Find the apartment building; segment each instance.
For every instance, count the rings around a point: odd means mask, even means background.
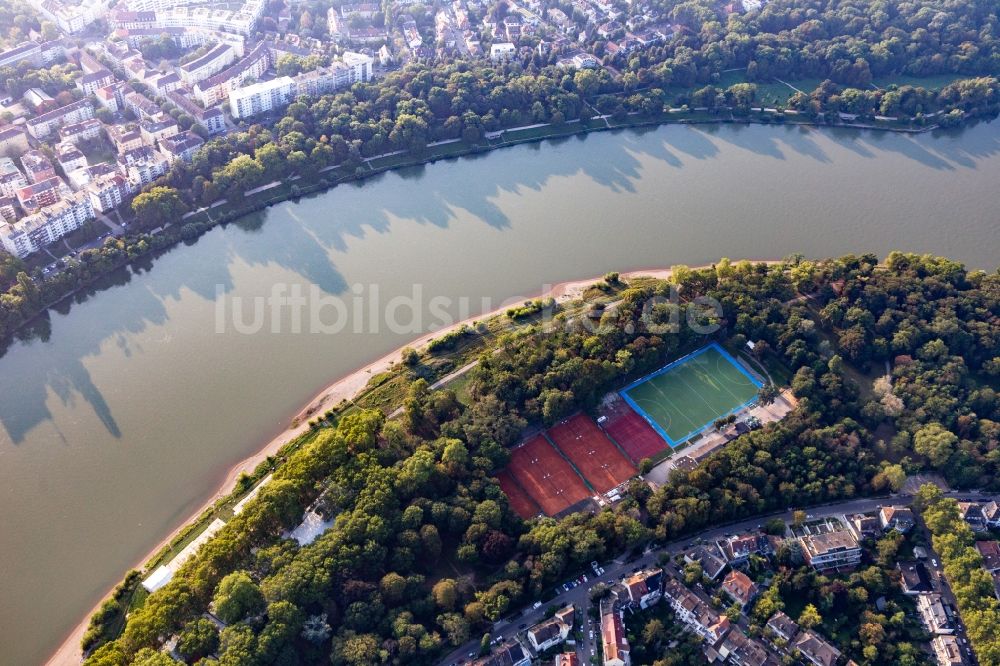
[[[19,216],[17,205],[16,198],[11,196],[0,196],[0,223],[6,222],[10,223],[16,221]]]
[[[127,180],[120,173],[111,173],[94,178],[86,185],[86,191],[94,210],[101,212],[107,212],[121,205],[131,193],[131,189]]]
[[[601,614],[601,633],[603,662],[603,666],[630,666],[630,648],[620,614],[614,610]]]
[[[195,119],[196,123],[205,128],[210,135],[218,134],[225,131],[225,120],[223,112],[219,108],[204,109],[191,100],[179,91],[175,91],[167,93],[167,98],[171,100],[176,106]]]
[[[659,567],[638,572],[624,579],[623,583],[629,603],[644,609],[659,602],[663,595],[662,592],[664,573]]]
[[[838,568],[855,566],[861,562],[861,549],[855,536],[848,529],[838,528],[829,532],[817,534],[810,534],[799,537],[798,542],[805,560],[816,569],[822,571]]]
[[[572,604],[559,610],[552,618],[531,627],[527,630],[527,638],[533,649],[537,652],[543,652],[565,641],[573,627],[575,610]]]
[[[934,593],[932,594],[922,594],[917,597],[917,610],[923,624],[932,634],[951,634],[955,632],[951,614],[945,604],[941,595]]]
[[[159,106],[154,102],[139,92],[131,91],[123,95],[123,106],[131,111],[138,119],[154,117],[163,112]]]
[[[106,128],[108,136],[111,142],[116,148],[117,152],[121,155],[131,150],[141,147],[143,144],[143,138],[138,125],[132,124],[126,125],[111,125]]]
[[[265,113],[288,105],[298,95],[298,87],[294,79],[288,76],[283,76],[269,81],[257,83],[232,91],[229,98],[231,115],[236,119],[241,119]]]
[[[167,114],[161,112],[155,116],[142,119],[139,124],[140,133],[145,144],[152,145],[164,138],[171,137],[177,135],[180,131],[177,121]]]
[[[60,178],[54,176],[43,181],[32,183],[16,191],[15,195],[21,208],[28,214],[36,213],[43,208],[54,204],[63,198],[64,189],[69,190]]]
[[[24,175],[11,158],[7,157],[0,157],[0,196],[9,197],[15,197],[16,191],[28,185],[28,182]]]
[[[169,160],[181,160],[186,162],[190,162],[194,155],[204,144],[204,140],[197,135],[190,131],[184,131],[169,137],[162,138],[159,142],[159,149]]]
[[[26,126],[27,131],[35,138],[41,140],[47,138],[62,126],[68,124],[77,123],[94,117],[93,107],[88,100],[80,100],[40,115],[27,121]]]
[[[780,660],[761,643],[746,636],[744,632],[738,628],[733,628],[718,643],[706,647],[705,652],[709,662],[719,661],[723,662],[727,661],[735,666],[780,666]]]
[[[115,78],[112,72],[106,69],[102,69],[92,73],[85,74],[77,79],[75,83],[77,88],[82,91],[85,95],[94,95],[99,89],[104,88],[114,83]]]
[[[40,211],[13,223],[0,223],[0,242],[7,251],[20,258],[24,258],[78,228],[87,221],[94,218],[94,211],[87,193],[80,192],[71,195]]]
[[[47,19],[55,24],[65,33],[74,34],[81,32],[89,25],[100,19],[106,14],[109,4],[108,0],[78,0],[72,3],[61,0],[28,0],[30,4]]]
[[[181,2],[148,2],[131,0],[123,4],[110,14],[109,19],[112,28],[129,30],[144,29],[156,30],[178,28],[191,28],[233,33],[249,36],[254,33],[265,8],[265,0],[247,0],[240,8],[233,10],[201,6],[190,7]],[[142,9],[153,4],[157,5],[155,9]]]
[[[197,83],[194,88],[195,96],[204,107],[211,107],[225,100],[232,91],[239,88],[249,81],[258,79],[266,72],[270,65],[269,51],[264,44],[258,44],[254,49],[238,62],[217,74]]]
[[[59,130],[59,134],[61,141],[68,142],[76,144],[82,141],[90,141],[100,137],[103,127],[102,123],[95,118],[91,118],[77,123],[73,123],[65,125]]]
[[[72,143],[61,143],[56,146],[56,159],[64,174],[68,174],[78,169],[84,168],[88,166],[88,162],[86,156]]]
[[[676,614],[677,618],[703,639],[714,644],[729,630],[730,626],[728,618],[722,616],[707,603],[686,587],[677,579],[669,578],[664,587],[664,597]]]
[[[210,77],[222,71],[236,60],[237,56],[236,52],[229,44],[218,44],[204,55],[180,67],[181,78],[187,83],[191,85]]]
[[[39,43],[27,41],[19,44],[7,50],[0,53],[0,67],[14,67],[21,63],[26,61],[37,67],[42,64],[41,49]]]
[[[119,158],[119,163],[126,173],[131,189],[136,190],[151,183],[169,170],[170,160],[162,154],[147,146],[138,148],[128,151]]]
[[[29,183],[38,183],[56,176],[56,172],[54,167],[49,159],[44,154],[37,150],[32,150],[21,156],[21,163],[23,170],[27,177]]]
[[[297,88],[297,96],[317,96],[341,89],[347,88],[355,83],[371,81],[374,58],[359,53],[345,52],[342,61],[333,62],[329,67],[321,68],[300,74],[294,78]]]
[[[512,639],[507,641],[497,648],[489,655],[470,662],[469,666],[531,666],[531,659],[522,646],[517,640]]]
[[[931,646],[937,662],[939,666],[961,666],[966,663],[958,640],[955,636],[949,635],[938,635],[933,638],[931,642]]]

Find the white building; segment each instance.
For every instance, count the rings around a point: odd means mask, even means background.
[[[0,242],[7,251],[19,258],[23,258],[78,228],[87,221],[94,218],[94,210],[89,197],[83,191],[70,195],[36,213],[13,223],[0,223]]]
[[[575,609],[573,605],[569,605],[556,612],[552,618],[530,627],[527,631],[527,639],[536,652],[543,652],[565,641],[573,627],[574,621]]]
[[[129,183],[123,176],[117,173],[111,173],[96,178],[86,185],[86,192],[94,209],[100,212],[106,212],[120,206],[130,193]]]
[[[96,119],[90,118],[77,123],[66,124],[59,130],[59,134],[62,141],[76,143],[83,141],[89,141],[99,137],[103,127],[102,123]]]
[[[230,10],[200,6],[195,7],[184,6],[185,2],[131,0],[111,13],[109,19],[113,29],[127,29],[197,28],[248,35],[253,34],[264,11],[265,4],[264,0],[249,0],[236,10]],[[154,10],[145,8],[155,6]]]
[[[269,81],[256,83],[249,86],[232,91],[229,98],[231,114],[236,119],[246,118],[286,106],[296,97],[298,89],[295,80],[288,76],[284,76]]]
[[[490,58],[492,62],[497,62],[510,59],[516,52],[516,48],[514,44],[509,42],[501,42],[492,45],[490,51]]]
[[[22,188],[28,185],[27,179],[11,158],[7,157],[0,157],[0,196],[7,197],[15,196],[16,192]]]
[[[265,44],[260,43],[247,56],[221,72],[199,82],[195,85],[194,92],[199,102],[206,108],[213,106],[225,100],[232,91],[239,88],[249,81],[259,79],[268,69],[270,65],[270,54]]]
[[[56,130],[64,125],[80,122],[94,117],[93,108],[88,100],[81,100],[40,115],[27,121],[26,126],[29,133],[36,139],[45,139]]]
[[[100,89],[114,84],[115,78],[111,71],[104,69],[92,73],[85,74],[76,80],[75,85],[86,95],[91,95],[96,93]]]
[[[40,66],[42,61],[40,45],[34,42],[22,42],[21,44],[0,53],[0,67],[13,67],[24,61],[27,61],[36,66]]]
[[[351,52],[344,52],[342,61],[333,62],[330,66],[303,73],[294,78],[297,88],[297,96],[317,96],[337,90],[347,88],[356,83],[371,81],[374,59],[363,54]]]
[[[169,137],[165,137],[159,141],[159,149],[169,160],[180,160],[189,162],[205,142],[202,138],[190,131],[184,131]]]
[[[128,151],[118,159],[126,173],[132,190],[137,190],[151,183],[169,170],[170,160],[162,154],[147,146]]]
[[[937,662],[939,666],[960,666],[966,663],[962,653],[960,643],[956,637],[949,635],[940,635],[934,637],[931,642],[931,646],[934,652]]]
[[[222,71],[236,60],[237,55],[234,49],[226,44],[219,44],[199,58],[183,65],[179,68],[182,80],[190,84],[194,84]]]
[[[82,169],[88,166],[88,162],[86,157],[72,142],[67,142],[56,145],[56,159],[65,174],[68,174],[78,169]]]
[[[30,4],[47,19],[55,24],[65,33],[74,34],[82,31],[89,25],[105,16],[111,3],[107,0],[76,0],[72,3],[61,0],[28,0]]]

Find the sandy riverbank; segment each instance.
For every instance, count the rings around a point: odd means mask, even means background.
[[[147,562],[166,546],[189,524],[194,521],[217,501],[232,492],[241,473],[250,473],[266,458],[278,452],[283,446],[308,430],[309,420],[354,397],[366,387],[371,377],[388,370],[400,360],[404,348],[422,348],[431,340],[470,323],[503,314],[510,305],[509,303],[491,312],[478,315],[426,334],[333,382],[312,398],[290,421],[289,427],[271,440],[259,451],[231,468],[219,488],[196,511],[179,523],[173,531],[156,545],[134,567],[141,570]],[[516,302],[534,298],[553,298],[559,303],[579,299],[586,289],[604,279],[602,275],[585,279],[561,282],[536,294],[510,300]],[[79,645],[97,605],[73,630],[46,663],[50,665],[80,664],[82,657]],[[626,280],[640,276],[667,279],[673,274],[671,268],[654,268],[622,272],[621,277]],[[754,260],[771,264],[781,263],[777,260]],[[110,590],[100,603],[110,595]],[[711,267],[702,266],[695,269]]]

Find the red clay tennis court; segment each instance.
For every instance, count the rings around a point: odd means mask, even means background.
[[[504,469],[496,475],[500,487],[508,498],[512,509],[525,520],[535,517],[541,512],[541,508],[537,504],[521,487],[513,477],[508,470]]]
[[[668,444],[652,427],[623,400],[617,399],[603,412],[607,419],[603,424],[604,430],[626,453],[636,464],[645,458],[650,458],[667,448]]]
[[[549,429],[546,433],[597,491],[604,493],[633,477],[636,472],[636,468],[594,422],[591,418],[581,413],[569,418]]]
[[[538,504],[546,515],[552,516],[589,497],[590,494],[580,477],[540,433],[530,439],[522,445],[512,450],[510,463],[507,468],[520,485]]]

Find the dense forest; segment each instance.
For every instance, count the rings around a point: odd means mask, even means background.
[[[723,260],[710,270],[676,270],[672,285],[651,280],[625,286],[612,275],[602,287],[618,304],[605,310],[597,327],[580,318],[557,318],[555,326],[526,325],[500,338],[474,368],[463,401],[452,390],[431,391],[420,378],[413,382],[399,418],[388,419],[379,411],[357,411],[313,430],[259,494],[165,586],[133,610],[120,637],[107,634],[124,603],[119,593],[95,617],[85,642],[91,665],[176,663],[159,649],[167,638],[178,636],[177,651],[190,664],[429,664],[452,647],[482,635],[490,623],[540,595],[567,574],[603,558],[734,518],[899,488],[908,473],[939,469],[957,485],[997,489],[1000,401],[996,389],[1000,366],[1000,273],[970,272],[950,260],[894,253],[881,263],[871,254],[817,262],[794,258],[775,266]],[[704,342],[685,327],[665,328],[670,308],[647,304],[673,287],[683,295],[681,309],[705,317],[691,299],[704,294],[722,303],[719,338],[737,343],[751,339],[790,374],[799,405],[786,419],[740,437],[688,472],[676,471],[659,490],[635,480],[625,501],[597,513],[523,521],[513,513],[492,475],[504,464],[527,424],[552,421],[576,410],[593,408],[605,393]],[[868,648],[873,631],[890,642],[856,655],[864,663],[899,663],[902,646],[890,646],[895,630],[886,614],[865,613],[865,635],[848,639]],[[333,527],[305,548],[280,535],[300,523],[304,508],[317,501],[336,519]],[[210,608],[226,625],[221,632],[201,615]],[[432,359],[425,350],[403,372]],[[869,625],[886,622],[881,634]],[[796,581],[781,584],[794,593]]]

